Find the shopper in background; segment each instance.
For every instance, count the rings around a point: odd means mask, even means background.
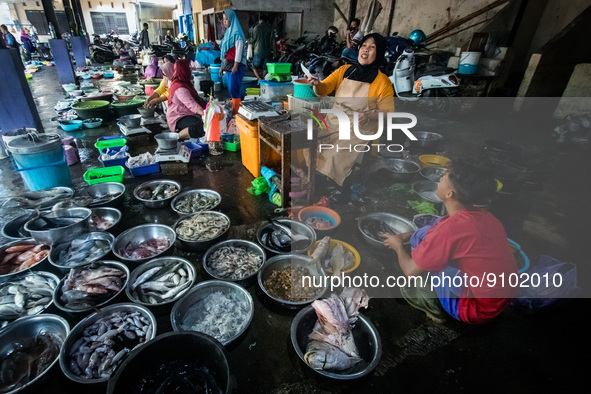
[[[267,22],[267,17],[261,13],[258,25],[252,30],[253,56],[253,60],[252,64],[254,73],[259,80],[264,79],[266,72],[266,64],[271,61],[272,52],[274,43],[273,36],[273,31],[271,27]]]
[[[229,75],[229,79],[228,88],[232,99],[233,115],[237,114],[241,104],[241,86],[246,68],[246,52],[245,37],[235,12],[234,10],[226,9],[223,15],[223,21],[226,31],[221,43],[221,53],[222,65],[220,73],[226,71]]]
[[[140,50],[149,48],[150,44],[150,42],[148,32],[148,24],[144,22],[143,27],[143,28],[140,34],[139,43]]]

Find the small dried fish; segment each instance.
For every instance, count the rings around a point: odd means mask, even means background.
[[[146,186],[138,190],[137,194],[140,199],[153,201],[169,199],[176,195],[179,191],[179,189],[176,185],[164,183],[160,183],[154,188]]]
[[[214,251],[208,258],[207,264],[212,270],[215,275],[219,277],[231,279],[241,279],[250,276],[258,271],[262,264],[263,260],[261,255],[247,250],[244,246],[224,246]]]
[[[110,377],[117,367],[131,350],[140,344],[148,341],[155,329],[146,317],[142,316],[140,312],[134,312],[118,311],[101,318],[91,325],[85,328],[82,337],[75,342],[69,352],[68,367],[73,374],[90,380]]]
[[[175,202],[175,209],[182,213],[188,214],[200,212],[209,210],[216,206],[219,202],[219,201],[216,195],[197,192],[191,193]]]
[[[210,212],[205,212],[196,214],[187,219],[181,221],[176,230],[178,236],[184,240],[189,241],[204,241],[213,239],[221,235],[229,228],[230,224],[229,220],[224,216]]]
[[[0,285],[0,325],[4,326],[10,321],[23,316],[38,314],[47,306],[52,302],[54,289],[57,285],[57,281],[53,278],[44,275],[31,272],[17,280],[5,282]]]
[[[188,290],[191,283],[191,279],[186,268],[182,262],[174,261],[170,261],[160,266],[151,268],[143,273],[130,285],[130,289],[133,296],[145,303],[156,304],[162,303],[176,298]]]

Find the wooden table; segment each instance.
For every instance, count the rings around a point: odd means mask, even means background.
[[[267,166],[265,150],[270,149],[278,154],[281,159],[280,169],[281,185],[279,191],[282,197],[282,208],[289,206],[291,186],[291,175],[292,151],[299,149],[308,149],[309,155],[309,162],[307,174],[308,178],[308,192],[306,200],[309,205],[314,192],[314,182],[316,165],[318,134],[314,132],[311,140],[307,140],[307,118],[296,115],[287,114],[277,117],[259,117],[259,131],[260,167]]]

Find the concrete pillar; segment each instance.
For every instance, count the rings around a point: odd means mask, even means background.
[[[53,56],[58,75],[58,78],[61,84],[75,83],[76,81],[74,70],[71,62],[69,53],[64,40],[60,39],[50,39],[49,43]]]
[[[35,128],[40,132],[44,131],[41,120],[34,102],[32,94],[24,73],[24,68],[18,50],[14,49],[2,49],[0,52],[0,81],[3,81],[3,87],[0,92],[0,128],[5,132],[25,127],[30,128]]]
[[[62,33],[67,33],[60,30],[55,13],[53,6],[53,0],[41,0],[46,18],[48,22],[52,24],[56,32],[57,38],[61,38]]]
[[[84,67],[86,64],[86,60],[85,56],[88,51],[88,49],[86,37],[79,36],[77,37],[71,37],[71,43],[77,67]]]

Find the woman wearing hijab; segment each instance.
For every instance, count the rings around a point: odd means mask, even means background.
[[[162,78],[163,76],[162,70],[159,68],[158,63],[158,57],[154,55],[151,55],[150,58],[151,64],[147,66],[144,72],[144,77],[147,78]]]
[[[168,99],[168,91],[174,72],[174,58],[172,63],[171,61],[165,62],[161,68],[164,77],[160,83],[159,87],[155,89],[152,95],[148,98],[144,104],[144,108],[152,108]]]
[[[349,113],[349,118],[353,119],[352,111],[358,113],[358,125],[361,133],[367,135],[375,135],[378,128],[378,112],[394,112],[394,90],[391,82],[387,76],[379,70],[384,58],[386,47],[386,41],[381,35],[373,33],[364,37],[360,43],[358,60],[358,64],[342,66],[322,81],[314,78],[308,78],[308,82],[313,85],[315,93],[319,96],[326,96],[336,91],[334,108]],[[318,154],[317,170],[332,179],[341,187],[350,174],[356,162],[359,162],[364,151],[352,151],[324,150]],[[338,121],[335,115],[326,115],[327,127],[327,134],[319,134],[319,143],[325,144],[353,146],[360,144],[367,144],[372,142],[358,138],[353,132],[349,141],[339,141],[339,135]]]
[[[168,92],[168,101],[167,120],[170,131],[179,132],[179,139],[198,138],[204,136],[203,122],[202,117],[207,103],[200,97],[191,82],[192,77],[189,62],[188,60],[177,60],[174,65],[174,72]]]
[[[21,29],[21,41],[25,50],[26,54],[26,61],[32,60],[31,59],[31,53],[35,51],[28,33],[27,29],[23,29],[22,31]]]
[[[233,115],[237,114],[241,104],[241,95],[240,93],[242,81],[246,68],[246,53],[245,36],[242,30],[236,14],[234,10],[229,9],[224,11],[223,17],[223,21],[226,31],[221,43],[221,58],[223,62],[221,70],[231,72],[229,75],[229,84],[228,88],[233,102]]]

